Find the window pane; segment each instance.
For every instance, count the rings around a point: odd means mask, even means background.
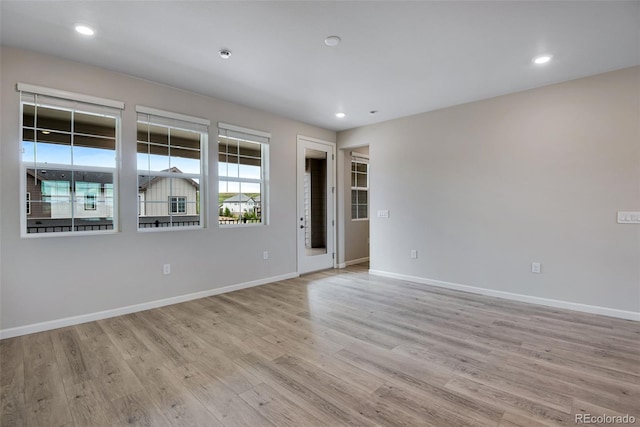
[[[23,127],[31,127],[31,128],[35,127],[35,106],[30,104],[23,104]]]
[[[168,171],[170,168],[170,160],[168,154],[168,149],[166,149],[167,155],[157,154],[149,154],[149,170],[153,172],[154,171]],[[152,150],[158,147],[151,146]]]
[[[26,174],[27,191],[31,198],[31,213],[27,219],[27,233],[65,232],[72,231],[72,199],[71,195],[72,177],[72,172],[68,170],[61,171],[55,170],[47,170],[27,169]]]
[[[358,203],[361,204],[367,204],[368,202],[368,191],[364,190],[358,190]]]
[[[364,163],[356,163],[357,167],[357,171],[361,173],[367,173],[368,165]]]
[[[138,202],[139,228],[155,228],[185,226],[196,226],[200,225],[199,186],[199,181],[188,178],[147,175],[140,175],[138,179]]]
[[[218,163],[220,168],[219,171],[220,176],[223,176],[233,178],[239,178],[239,166],[237,163],[237,157],[233,156],[227,156],[230,158],[229,162]]]
[[[138,122],[137,125],[137,140],[143,142],[152,143],[162,145],[168,145],[169,141],[169,129],[165,127],[153,125],[150,125],[146,123]]]
[[[357,205],[352,205],[352,209],[351,214],[352,219],[358,219],[358,212]]]
[[[116,141],[117,117],[108,117],[68,109],[22,103],[23,119],[22,161],[33,166],[28,168],[25,179],[30,199],[26,233],[42,233],[108,230],[114,229],[114,172],[77,171],[75,166],[93,166],[116,169],[117,165],[116,156]],[[79,109],[83,104],[77,103]]]
[[[232,181],[220,180],[219,183],[219,192],[220,194],[227,193],[238,193],[240,190],[240,186],[238,182]]]
[[[70,111],[53,108],[38,106],[35,110],[35,127],[42,130],[70,132],[72,128],[71,124],[72,116],[72,112]],[[23,111],[23,117],[24,115],[24,109]]]
[[[71,163],[71,135],[52,132],[48,134],[42,134],[42,132],[37,132],[37,140],[35,150],[35,161],[39,163],[46,163],[70,165]]]
[[[357,187],[364,188],[368,187],[367,179],[367,175],[365,174],[357,174],[357,180],[356,185]]]
[[[172,169],[176,168],[179,172],[195,174],[199,174],[201,170],[200,161],[200,151],[196,152],[171,148],[171,152],[170,165]],[[192,157],[195,155],[196,157]]]
[[[109,138],[115,138],[116,126],[116,122],[115,118],[96,115],[79,112],[74,113],[74,133],[106,137]]]
[[[219,224],[228,224],[261,223],[263,214],[262,191],[264,177],[263,152],[265,157],[268,146],[261,143],[220,136],[218,142],[218,157],[219,189]],[[255,180],[258,182],[239,182],[240,180]]]
[[[359,205],[358,208],[358,218],[360,219],[364,219],[368,217],[368,212],[367,214],[368,208],[367,210],[367,205]]]
[[[24,140],[22,144],[22,161],[25,162],[31,163],[35,162],[35,143],[30,141]],[[29,132],[26,129],[25,132]]]
[[[107,172],[96,172],[74,171],[74,176],[75,188],[74,217],[79,224],[83,223],[88,226],[83,230],[77,231],[95,230],[97,227],[87,228],[90,223],[94,225],[99,224],[103,227],[99,229],[113,229],[114,206],[113,193],[113,173]],[[86,221],[78,222],[81,219]]]
[[[101,138],[97,138],[85,136],[79,136],[75,135],[73,142],[73,165],[93,166],[114,168],[116,164],[115,139]]]

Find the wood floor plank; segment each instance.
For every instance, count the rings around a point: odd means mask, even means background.
[[[640,322],[569,311],[369,275],[366,266],[354,265],[345,269],[323,271],[291,279],[151,310],[0,341],[0,426],[212,426],[216,427],[257,426],[479,426],[528,427],[575,425],[575,415],[632,415],[640,420]]]
[[[23,337],[25,366],[24,364],[25,379],[24,392],[26,426],[73,426],[74,422],[72,418],[62,380],[51,338],[52,333],[39,333]]]
[[[251,425],[256,426],[273,426],[270,422],[243,400],[232,390],[215,377],[209,374],[205,368],[196,364],[188,364],[177,369],[176,374],[183,386],[193,394],[201,403],[210,412],[227,427]]]
[[[123,425],[139,427],[171,427],[170,423],[166,417],[143,390],[117,399],[112,402],[112,406],[119,420],[118,424]]]
[[[127,361],[127,362],[143,385],[146,393],[173,426],[178,427],[193,427],[200,426],[217,427],[224,425],[198,401],[193,394],[180,384],[178,379],[161,362],[157,357],[138,356]]]
[[[318,419],[308,412],[301,408],[293,402],[280,394],[276,390],[264,383],[260,383],[253,388],[241,394],[240,397],[262,415],[276,426],[297,427],[301,426],[316,427],[325,427],[326,423]]]
[[[25,417],[24,382],[24,353],[22,337],[0,340],[0,427],[11,426],[17,426],[26,424]]]
[[[92,380],[80,383],[70,383],[65,386],[65,390],[68,397],[69,407],[76,425],[77,426],[109,426],[118,423],[118,419],[115,415],[110,400],[106,399],[101,391],[99,386]]]

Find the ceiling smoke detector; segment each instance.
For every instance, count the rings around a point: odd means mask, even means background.
[[[341,38],[337,36],[327,36],[329,37],[325,38],[324,43],[328,46],[332,47],[336,46],[341,42]]]
[[[231,51],[227,49],[221,49],[219,52],[219,56],[223,59],[229,59],[231,55]]]

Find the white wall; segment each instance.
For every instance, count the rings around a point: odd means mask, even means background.
[[[1,53],[1,188],[0,249],[2,270],[0,276],[0,323],[3,330],[142,303],[267,278],[290,274],[296,271],[296,135],[300,134],[335,142],[335,133],[268,113],[62,59],[11,48],[3,47]],[[32,238],[20,238],[19,205],[19,96],[15,86],[18,81],[122,101],[126,104],[122,125],[122,167],[120,177],[120,198],[121,232],[109,235]],[[218,208],[217,185],[207,186],[208,228],[203,230],[154,232],[137,232],[136,104],[210,119],[213,125],[209,137],[209,182],[216,183],[216,123],[220,121],[271,133],[270,201],[272,208],[269,225],[240,228],[219,228],[217,224]],[[171,263],[171,275],[163,276],[163,263]],[[269,261],[261,259],[264,249],[270,251]]]
[[[640,67],[627,69],[341,132],[338,136],[338,148],[369,144],[371,154],[371,270],[472,286],[484,289],[620,310],[639,318],[640,306],[640,225],[616,224],[616,210],[640,210]],[[542,262],[542,274],[531,274],[531,261]],[[375,218],[378,209],[391,209],[389,219]],[[418,259],[410,259],[410,249],[418,249]]]

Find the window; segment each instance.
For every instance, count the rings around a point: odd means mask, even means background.
[[[219,224],[266,224],[267,209],[268,153],[270,134],[226,124],[219,122],[218,155],[219,195]]]
[[[187,214],[186,204],[187,206],[187,197],[180,197],[170,196],[169,199],[169,205],[170,207],[169,214]]]
[[[22,225],[22,235],[50,233],[111,232],[117,229],[115,182],[117,178],[119,123],[124,103],[19,83],[18,88],[21,93],[22,136],[21,181],[26,199]]]
[[[137,106],[137,159],[138,181],[138,228],[150,230],[183,227],[203,227],[203,219],[202,198],[204,182],[204,170],[209,120]]]
[[[352,220],[359,220],[368,219],[368,195],[369,183],[368,176],[369,168],[368,159],[362,155],[357,156],[353,153],[351,165],[351,204]]]

